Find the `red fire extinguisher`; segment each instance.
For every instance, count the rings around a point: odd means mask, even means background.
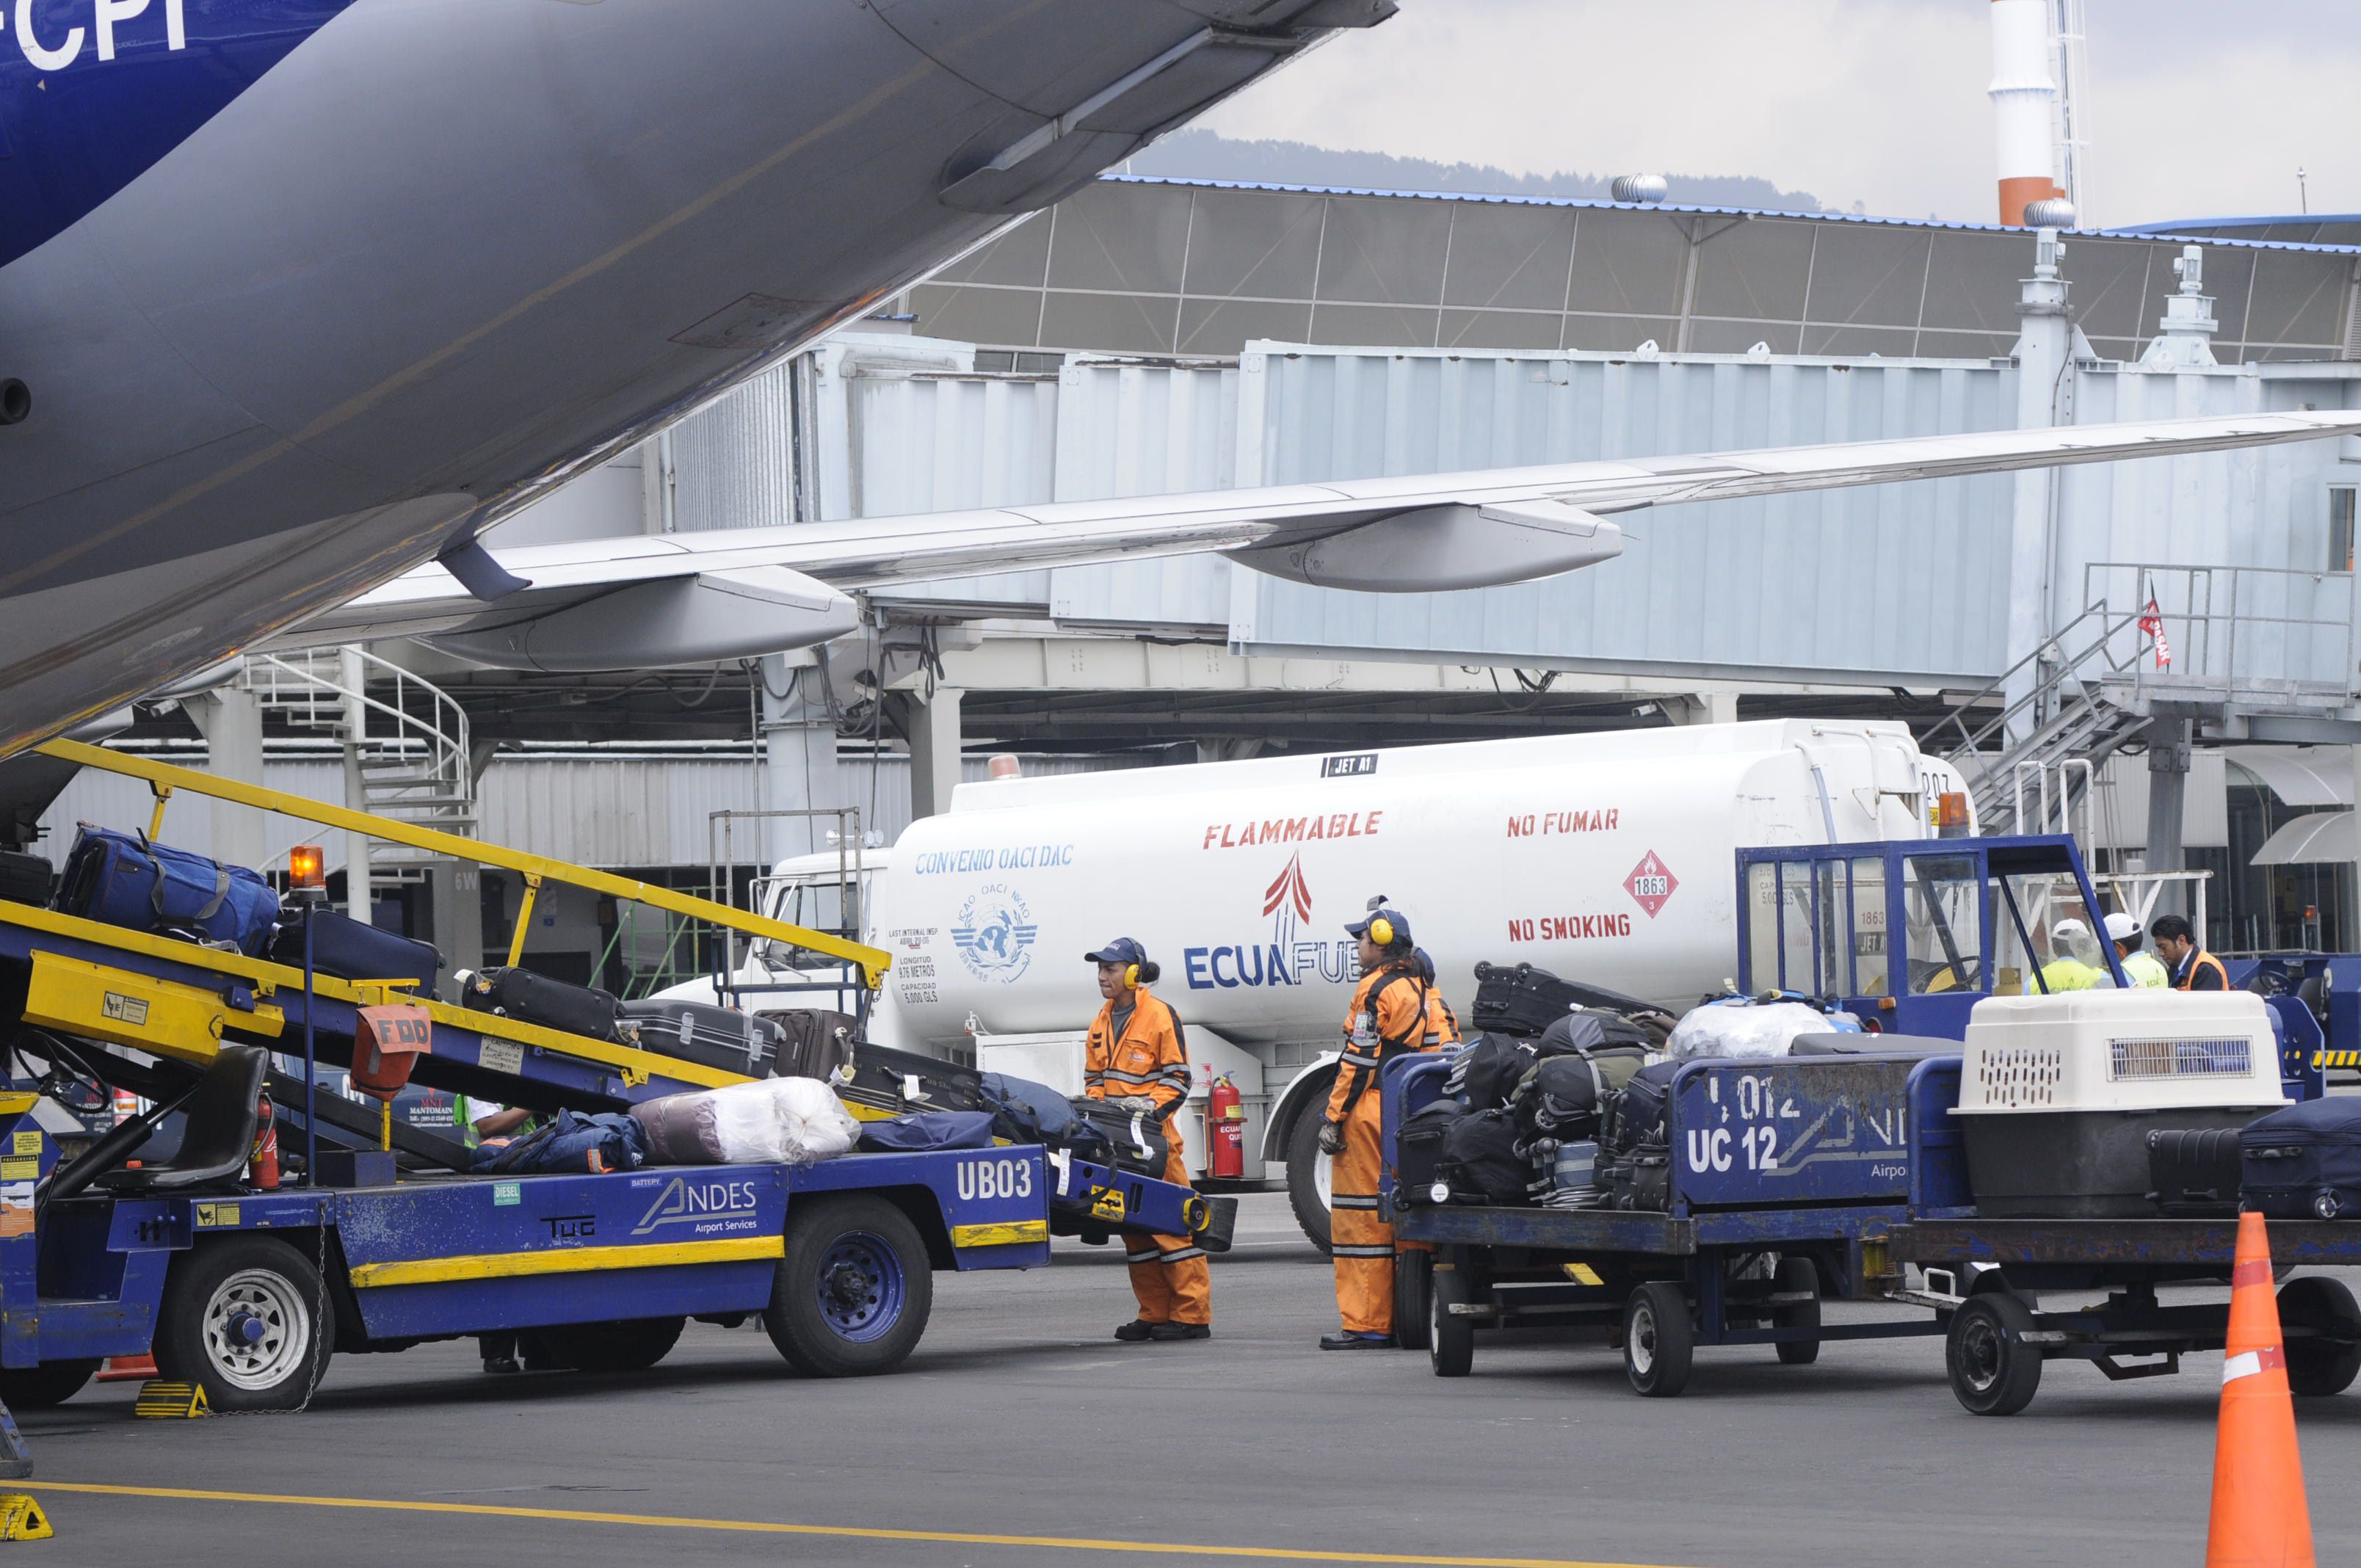
[[[1236,1179],[1243,1176],[1243,1157],[1246,1118],[1241,1096],[1231,1077],[1225,1074],[1212,1085],[1209,1095],[1207,1119],[1210,1153],[1209,1175],[1215,1179]]]
[[[249,1182],[256,1189],[265,1190],[275,1190],[280,1186],[279,1146],[272,1101],[267,1091],[258,1097],[256,1131],[249,1153]]]

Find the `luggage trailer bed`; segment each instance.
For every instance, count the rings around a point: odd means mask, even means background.
[[[1382,1201],[1399,1241],[1425,1244],[1397,1255],[1396,1323],[1406,1347],[1428,1349],[1436,1376],[1462,1376],[1471,1369],[1476,1330],[1550,1325],[1598,1332],[1620,1347],[1631,1387],[1646,1397],[1676,1396],[1688,1383],[1696,1345],[1771,1344],[1783,1364],[1812,1363],[1823,1341],[1921,1336],[1943,1332],[1943,1323],[1915,1318],[1823,1325],[1822,1299],[1884,1299],[1896,1283],[1884,1237],[1913,1216],[1924,1147],[1955,1143],[1947,1111],[1956,1098],[1958,1058],[1828,1057],[1691,1063],[1674,1079],[1668,1108],[1673,1193],[1668,1212],[1425,1202],[1395,1188],[1394,1128],[1440,1094],[1448,1062],[1431,1057],[1399,1058],[1385,1069]]]
[[[2034,1399],[2048,1360],[2086,1360],[2113,1382],[2177,1373],[2184,1354],[2224,1348],[2236,1219],[1987,1219],[1969,1217],[1916,1219],[1887,1233],[1889,1257],[1924,1271],[1924,1288],[1891,1288],[1890,1298],[1932,1309],[1946,1337],[1946,1376],[1960,1404],[1977,1415],[2009,1415]],[[2361,1309],[2345,1282],[2329,1276],[2288,1273],[2297,1267],[2361,1266],[2361,1226],[2348,1222],[2273,1220],[2268,1226],[2290,1388],[2301,1397],[2340,1394],[2361,1374]],[[2043,1310],[2038,1299],[2042,1291],[2106,1296],[2094,1305]],[[2216,1299],[2162,1301],[2158,1288],[2179,1285],[2217,1288]]]

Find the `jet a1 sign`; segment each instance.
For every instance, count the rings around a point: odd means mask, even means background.
[[[1188,985],[1193,990],[1350,982],[1356,976],[1355,945],[1342,938],[1332,941],[1301,938],[1299,933],[1311,921],[1312,895],[1297,853],[1264,890],[1263,913],[1273,921],[1268,937],[1231,945],[1190,947],[1183,949],[1182,972]]]

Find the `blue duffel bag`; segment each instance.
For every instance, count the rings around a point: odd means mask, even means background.
[[[280,912],[279,897],[258,872],[147,840],[143,836],[81,824],[54,902],[60,912],[141,931],[169,933],[232,947],[249,956],[261,956],[269,944]]]
[[[916,1113],[862,1124],[858,1147],[864,1152],[911,1152],[983,1148],[993,1146],[994,1113],[986,1111]]]

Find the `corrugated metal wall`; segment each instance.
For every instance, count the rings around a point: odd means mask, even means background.
[[[591,750],[502,754],[487,771],[479,789],[479,836],[489,843],[595,867],[636,868],[708,865],[710,813],[760,808],[760,770],[741,747],[666,755]],[[38,850],[61,864],[79,820],[117,828],[146,828],[153,804],[145,783],[85,768],[44,815]],[[892,843],[909,822],[909,759],[888,755],[873,762],[847,757],[842,767],[850,803],[863,807],[863,825]],[[344,798],[341,763],[329,755],[269,758],[264,777],[268,787],[340,806]],[[244,809],[183,792],[172,796],[162,839],[197,853],[214,854],[214,814]],[[325,848],[331,871],[343,870],[346,835],[274,815],[266,841],[271,864],[297,843],[318,842]],[[1137,757],[1025,756],[1021,766],[1035,777],[1138,766]],[[163,759],[203,770],[203,750],[192,747],[166,752]],[[972,782],[988,777],[988,757],[963,758],[962,779]]]

